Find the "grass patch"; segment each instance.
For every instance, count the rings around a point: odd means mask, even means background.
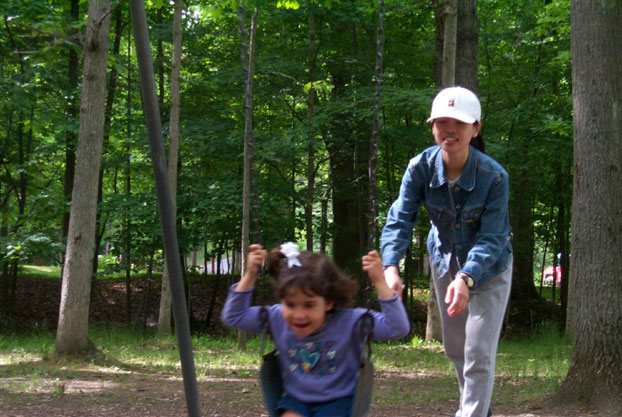
[[[517,403],[523,401],[531,402],[541,397],[556,392],[567,373],[572,353],[572,346],[566,342],[554,324],[545,323],[534,333],[513,338],[501,340],[496,365],[498,385],[513,387],[509,390],[499,390],[505,397],[507,402]],[[516,390],[520,392],[520,396],[516,396]]]
[[[20,275],[27,275],[32,277],[41,278],[48,278],[59,279],[61,278],[60,274],[61,268],[60,266],[49,266],[27,265],[21,265],[20,268]]]
[[[61,279],[61,266],[50,266],[28,265],[20,265],[20,275],[25,276],[46,279]],[[126,274],[125,271],[118,268],[111,268],[105,264],[100,264],[98,271],[98,279],[125,279]],[[131,272],[131,279],[143,278],[147,276],[147,271],[144,269],[133,269]],[[153,279],[161,279],[161,271],[153,271]]]
[[[72,381],[87,378],[108,381],[111,377],[118,384],[137,376],[146,380],[181,376],[177,341],[174,336],[162,337],[136,329],[108,328],[92,328],[91,337],[100,354],[87,361],[55,357],[54,352],[55,334],[48,332],[39,332],[30,334],[0,335],[0,378],[5,393],[18,396],[44,392],[54,395],[64,395],[65,386],[69,387]],[[442,344],[427,342],[416,337],[406,342],[373,343],[372,355],[378,381],[375,385],[374,400],[381,404],[438,404],[457,399],[457,387],[453,367],[443,353]],[[572,347],[566,344],[554,326],[545,326],[532,334],[502,340],[499,345],[494,400],[497,404],[516,405],[524,403],[536,403],[555,392],[568,370]],[[196,372],[199,381],[209,385],[212,378],[256,378],[260,362],[260,337],[249,336],[246,352],[239,352],[233,332],[225,337],[193,336],[194,357]]]

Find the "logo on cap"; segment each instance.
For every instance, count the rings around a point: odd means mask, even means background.
[[[448,103],[448,107],[454,107],[455,105],[455,99],[450,99]]]

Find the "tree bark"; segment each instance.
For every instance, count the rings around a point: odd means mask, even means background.
[[[253,119],[253,90],[255,45],[256,25],[258,13],[256,9],[251,20],[250,39],[248,51],[243,47],[241,47],[242,59],[242,63],[246,71],[245,88],[245,98],[244,102],[245,114],[244,157],[243,184],[243,194],[242,198],[243,202],[242,225],[241,248],[242,255],[241,260],[241,274],[244,274],[246,270],[246,259],[250,242],[250,211],[251,201],[252,175],[254,160]],[[240,22],[240,27],[241,45],[244,45],[245,34],[244,17],[246,12],[242,3],[240,3],[238,14]],[[238,331],[238,348],[242,350],[246,350],[246,332]]]
[[[67,116],[70,120],[74,120],[77,116],[77,99],[75,96],[78,85],[79,69],[79,62],[78,55],[73,45],[68,48],[68,85]],[[76,139],[74,131],[68,130],[65,134],[65,168],[63,185],[64,191],[65,201],[70,202],[73,189],[73,183],[75,172],[75,153]],[[71,22],[75,24],[79,19],[79,0],[71,0],[70,12]],[[70,213],[69,211],[64,211],[62,231],[63,238],[67,237]],[[71,29],[68,36],[76,37],[77,33],[77,29]]]
[[[444,4],[443,15],[444,33],[443,52],[442,79],[443,87],[446,87],[455,85],[456,77],[456,55],[457,33],[457,0],[445,0]]]
[[[305,203],[305,223],[306,249],[313,252],[313,209],[316,173],[315,162],[315,133],[311,127],[314,115],[315,93],[315,89],[312,84],[309,89],[307,97],[308,103],[307,122],[310,132],[308,136],[307,176],[307,185]],[[314,73],[316,52],[315,39],[315,23],[312,9],[309,10],[308,23],[309,68],[309,74],[310,82],[314,83]]]
[[[173,203],[173,214],[177,213],[176,212],[177,171],[179,148],[180,95],[180,78],[182,43],[182,22],[183,0],[175,0],[173,20],[173,49],[170,84],[171,92],[171,104],[169,122],[168,172],[169,179]],[[162,277],[162,286],[158,324],[158,335],[171,334],[171,308],[172,296],[169,281],[169,272],[165,262]]]
[[[446,87],[455,85],[457,80],[457,66],[463,66],[463,74],[470,74],[475,73],[475,79],[477,76],[477,68],[469,68],[470,62],[457,62],[458,24],[458,5],[456,0],[447,0],[441,3],[445,6],[441,9],[440,4],[436,5],[437,42],[435,58],[438,59],[442,58],[442,65],[435,64],[435,68],[441,68],[442,77],[440,81],[442,86]],[[433,278],[430,278],[430,288],[427,312],[426,331],[426,340],[433,340],[442,341],[442,328],[439,308]],[[461,16],[472,20],[474,11],[476,21],[476,10],[469,9],[470,14],[465,12]],[[472,53],[461,52],[461,58],[468,55],[472,55]],[[473,48],[473,44],[466,42],[463,46]],[[441,37],[442,39],[442,55],[439,51]],[[442,37],[438,34],[441,29],[443,32]],[[475,43],[475,55],[478,47]],[[465,24],[465,26],[471,27],[472,25]],[[442,13],[439,19],[439,12]]]
[[[56,338],[56,354],[84,354],[91,348],[88,329],[89,306],[96,219],[98,183],[104,128],[106,76],[108,53],[108,43],[110,20],[108,13],[110,6],[110,0],[89,0],[87,33],[85,38],[82,95],[80,106],[80,123],[78,141],[76,172],[73,191],[65,263],[63,274],[58,328]]]
[[[479,36],[477,6],[477,0],[459,0],[457,10],[457,31],[455,73],[455,83],[469,89],[477,94],[478,90],[478,40]]]
[[[568,374],[555,398],[559,402],[578,399],[589,402],[603,413],[619,416],[622,412],[622,306],[620,302],[622,295],[622,246],[619,241],[622,228],[622,200],[619,189],[622,178],[622,78],[620,72],[622,57],[619,52],[619,43],[622,38],[622,8],[619,3],[593,0],[573,0],[571,4],[571,42],[574,120],[574,178],[572,224],[572,252],[570,274],[573,300],[569,300],[569,313],[575,316],[575,344]]]

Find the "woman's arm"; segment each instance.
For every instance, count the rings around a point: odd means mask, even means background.
[[[374,318],[373,340],[386,340],[397,339],[405,336],[409,333],[410,325],[408,317],[403,303],[397,296],[397,292],[390,288],[385,280],[380,256],[377,251],[370,251],[368,254],[362,257],[363,270],[366,271],[379,296],[382,312],[371,311]]]

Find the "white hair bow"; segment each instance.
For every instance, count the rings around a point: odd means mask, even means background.
[[[288,267],[297,266],[303,266],[298,258],[299,253],[297,244],[292,242],[286,242],[280,246],[280,251],[285,255],[287,259],[287,263]]]

